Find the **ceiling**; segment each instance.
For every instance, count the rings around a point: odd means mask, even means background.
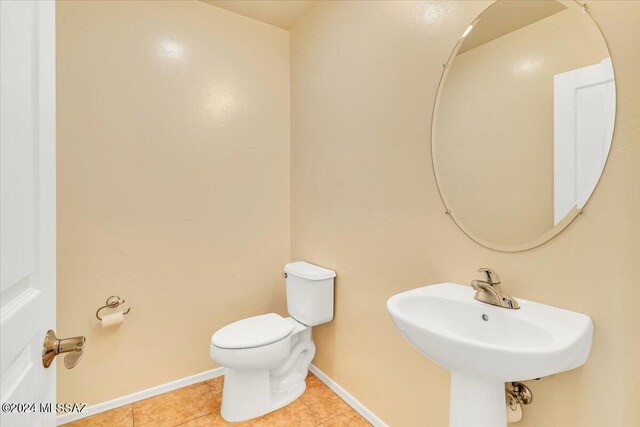
[[[298,21],[301,18],[315,6],[318,1],[306,0],[290,0],[286,1],[280,0],[200,0],[206,3],[260,21],[282,28],[286,30],[291,30]]]
[[[502,1],[495,3],[485,11],[473,25],[473,29],[465,39],[464,42],[458,52],[460,54],[502,36],[534,23],[554,14],[565,10],[566,6],[556,1],[548,0],[544,1],[536,0],[524,0],[522,1]]]

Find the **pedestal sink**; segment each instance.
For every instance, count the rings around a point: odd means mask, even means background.
[[[388,300],[387,306],[392,318],[404,337],[421,353],[438,364],[451,371],[450,427],[506,427],[505,382],[529,380],[558,373],[579,367],[586,362],[591,347],[593,324],[588,316],[554,307],[519,299],[520,309],[514,310],[493,306],[473,299],[475,291],[470,287],[451,283],[443,283],[415,289],[395,295]]]

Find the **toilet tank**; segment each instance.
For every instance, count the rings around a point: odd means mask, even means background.
[[[285,266],[287,308],[290,315],[298,321],[308,326],[314,326],[332,321],[334,312],[334,279],[337,275],[334,271],[301,261],[300,262],[290,263]]]

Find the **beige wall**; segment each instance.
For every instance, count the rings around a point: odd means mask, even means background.
[[[589,16],[576,4],[565,10],[458,55],[450,66],[439,99],[437,116],[434,122],[435,137],[434,158],[441,190],[453,216],[477,237],[498,246],[509,246],[529,243],[554,228],[554,126],[554,75],[598,63],[609,55],[601,35]]]
[[[86,335],[88,341],[84,358],[74,370],[59,369],[58,398],[60,402],[101,402],[216,367],[208,355],[210,334],[232,320],[269,311],[286,312],[281,272],[290,255],[289,136],[289,32],[198,2],[66,1],[57,3],[58,95],[58,336]],[[132,309],[121,328],[102,329],[93,313],[113,293],[125,298]]]
[[[579,369],[530,383],[536,399],[526,410],[522,427],[623,427],[640,425],[640,371],[636,368],[640,357],[640,316],[637,305],[640,300],[640,172],[639,163],[640,76],[640,3],[623,1],[587,2],[608,43],[616,73],[618,104],[616,129],[611,154],[601,181],[583,215],[556,238],[541,247],[520,253],[501,253],[485,249],[467,238],[445,214],[431,170],[429,143],[431,111],[442,67],[462,31],[490,2],[322,2],[292,30],[292,258],[308,260],[337,270],[335,321],[313,329],[318,349],[315,363],[391,426],[447,426],[449,373],[422,357],[399,334],[387,313],[385,303],[392,294],[427,284],[449,281],[468,283],[481,265],[497,269],[507,289],[517,296],[589,314],[595,322],[594,344],[588,363]]]

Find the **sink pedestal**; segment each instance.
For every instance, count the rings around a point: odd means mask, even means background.
[[[505,386],[503,382],[475,378],[459,373],[451,372],[450,404],[449,427],[507,427],[506,409]]]

